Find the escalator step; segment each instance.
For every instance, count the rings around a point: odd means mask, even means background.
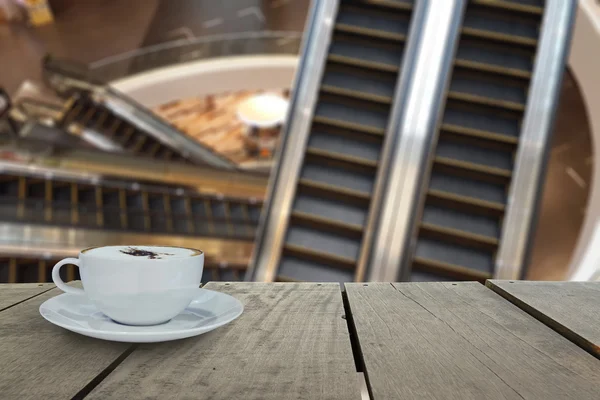
[[[492,275],[494,267],[493,260],[493,252],[459,245],[455,243],[449,243],[425,237],[421,237],[417,244],[415,252],[415,258],[429,260],[449,265],[459,266],[482,273]]]
[[[542,5],[544,0],[496,0],[492,1],[488,0],[469,0],[476,5],[482,5],[494,9],[504,11],[504,10],[518,12],[525,14],[530,14],[536,16],[541,16],[543,13]],[[528,4],[521,4],[526,3]]]
[[[315,113],[316,117],[322,117],[339,121],[343,121],[381,131],[386,130],[389,107],[378,105],[374,105],[371,101],[357,100],[352,100],[339,96],[328,96],[322,96],[316,108]]]
[[[337,32],[366,37],[366,38],[379,39],[387,40],[395,42],[405,42],[406,36],[402,34],[388,32],[377,29],[368,28],[350,25],[348,24],[339,23],[334,27]]]
[[[380,155],[381,146],[381,142],[380,138],[353,132],[348,130],[334,129],[326,127],[314,126],[307,146],[311,149],[338,154],[337,152],[341,147],[345,147],[345,156],[348,157],[362,159],[364,163],[376,165]]]
[[[306,153],[308,157],[324,164],[340,165],[344,165],[354,169],[374,172],[379,164],[375,161],[354,156],[316,148],[308,147]]]
[[[468,94],[492,99],[498,101],[514,103],[520,106],[520,112],[524,109],[526,98],[527,81],[520,79],[508,78],[484,72],[468,71],[458,67],[454,71],[451,82],[450,89],[450,93],[455,93]]]
[[[309,261],[313,261],[337,268],[344,269],[353,270],[356,265],[355,259],[330,253],[328,248],[324,246],[319,249],[313,249],[298,245],[286,243],[283,249],[284,254],[304,260]]]
[[[464,27],[461,32],[464,36],[469,37],[485,39],[499,42],[501,43],[519,45],[533,47],[537,46],[537,40],[513,35],[509,35],[500,33],[492,32],[482,29]]]
[[[387,36],[381,36],[375,35],[375,38],[398,40],[402,41],[406,39],[406,35],[409,30],[410,19],[407,14],[400,14],[386,10],[370,7],[365,7],[355,3],[342,2],[338,14],[336,27],[341,25],[349,28],[352,30],[362,30],[380,32]]]
[[[276,280],[279,282],[281,278],[287,279],[284,281],[291,281],[295,282],[300,281],[329,282],[346,282],[354,280],[354,270],[345,268],[331,268],[331,266],[320,262],[314,259],[308,260],[295,257],[292,255],[284,253],[281,259]]]
[[[358,58],[350,57],[342,55],[334,54],[328,54],[328,61],[344,65],[363,68],[370,69],[375,71],[395,73],[399,72],[399,68],[395,65],[384,64],[379,62],[374,62]]]
[[[351,2],[358,4],[373,7],[377,7],[383,10],[395,12],[396,11],[409,11],[413,8],[412,4],[412,0],[355,0]]]
[[[467,68],[489,72],[494,72],[503,75],[529,79],[531,76],[531,71],[533,67],[533,52],[522,50],[510,45],[492,44],[489,41],[477,38],[465,38],[463,37],[460,42],[456,57],[455,65]]]
[[[494,133],[486,130],[475,129],[453,124],[446,124],[442,124],[440,129],[442,133],[447,132],[454,134],[461,135],[467,137],[481,139],[498,142],[509,145],[518,145],[518,138],[501,134]]]
[[[498,240],[499,239],[483,235],[476,234],[458,229],[455,226],[450,228],[428,223],[422,222],[420,226],[420,235],[424,237],[428,237],[446,242],[459,244],[464,246],[495,250],[498,245]]]
[[[431,176],[429,186],[432,191],[443,192],[456,195],[494,203],[505,204],[507,195],[504,185],[501,185],[478,181],[474,179],[470,179],[454,176],[446,173],[438,172],[434,170]]]
[[[382,104],[385,105],[390,105],[392,101],[392,97],[382,96],[376,95],[359,91],[348,89],[327,85],[321,85],[321,93],[340,96],[358,100],[364,100]]]
[[[506,172],[509,177],[513,166],[513,149],[507,146],[499,145],[492,142],[469,138],[469,139],[442,132],[438,141],[436,155],[440,157],[476,164],[498,169]]]
[[[438,206],[431,204],[426,204],[423,212],[422,223],[455,229],[492,238],[497,241],[500,236],[500,221],[498,217],[474,214],[471,212],[464,212],[451,208]]]
[[[502,100],[498,100],[487,97],[476,95],[451,91],[448,95],[448,99],[486,106],[503,109],[505,109],[509,111],[524,112],[525,106],[522,104],[514,102]]]
[[[362,226],[366,219],[368,199],[361,204],[352,204],[348,202],[348,199],[342,196],[338,199],[325,197],[320,193],[314,194],[306,193],[301,185],[292,208],[293,213],[309,213],[323,218],[332,219],[332,225],[338,224],[347,224],[353,226]]]
[[[359,172],[354,170],[331,165],[327,165],[310,160],[304,164],[300,176],[302,181],[306,180],[329,186],[334,190],[360,193],[364,193],[368,197],[373,188],[374,173],[370,172]]]
[[[421,257],[415,257],[413,260],[413,267],[418,276],[423,273],[429,275],[429,278],[434,281],[452,280],[454,281],[458,280],[467,281],[476,280],[482,282],[492,278],[492,274],[482,271],[475,270],[470,268],[466,268],[461,266]],[[434,276],[439,278],[435,279],[434,280]]]
[[[434,161],[434,170],[454,176],[459,176],[470,179],[497,184],[509,184],[512,173],[510,170],[483,165],[440,156],[435,156]]]
[[[322,116],[316,116],[313,118],[313,122],[334,127],[351,130],[364,133],[373,135],[382,136],[385,134],[385,130],[381,128],[378,128],[357,123],[350,122],[326,117]]]
[[[321,196],[353,203],[358,203],[367,204],[370,200],[370,194],[367,192],[349,189],[335,185],[327,184],[304,178],[301,178],[299,182],[300,189],[317,196]]]
[[[443,119],[444,124],[456,125],[471,129],[484,130],[503,135],[518,137],[520,130],[520,113],[506,112],[501,112],[496,109],[484,106],[472,104],[467,104],[449,99]]]
[[[297,211],[293,211],[291,217],[291,221],[295,224],[315,229],[320,229],[324,231],[330,231],[330,232],[355,238],[359,238],[362,234],[363,229],[361,225],[351,224],[341,221],[309,213]]]
[[[394,93],[394,76],[390,74],[375,72],[356,67],[341,65],[334,63],[330,63],[326,68],[322,81],[322,86],[345,89],[354,93],[360,93],[373,96],[385,104],[390,102]]]

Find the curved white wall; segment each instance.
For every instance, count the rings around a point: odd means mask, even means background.
[[[593,0],[580,0],[577,14],[569,63],[572,71],[579,85],[586,107],[591,129],[594,159],[594,165],[586,217],[569,270],[569,280],[583,280],[598,279],[600,270],[600,161],[597,157],[600,153],[600,6]]]
[[[111,86],[121,92],[126,94],[145,107],[152,107],[180,99],[232,91],[266,89],[278,89],[287,88],[291,86],[298,61],[298,56],[255,56],[224,57],[185,63],[162,68],[139,74],[112,82]]]

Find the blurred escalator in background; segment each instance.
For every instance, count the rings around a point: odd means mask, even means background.
[[[62,128],[81,136],[87,137],[100,148],[109,151],[122,151],[161,160],[171,160],[211,166],[215,168],[235,169],[235,164],[185,135],[128,97],[115,91],[108,85],[100,83],[92,78],[86,67],[75,68],[72,63],[47,56],[44,60],[43,75],[46,83],[67,99],[62,117],[58,123]]]
[[[111,91],[107,86],[91,80],[69,63],[46,58],[44,62],[45,77],[64,101],[48,102],[29,97],[23,98],[6,112],[12,129],[5,129],[0,140],[0,282],[45,282],[51,280],[50,271],[55,260],[77,254],[79,250],[91,246],[117,244],[165,244],[201,248],[207,253],[205,280],[243,280],[250,255],[267,182],[264,175],[234,171],[234,165],[188,138],[125,96]],[[78,270],[72,266],[65,270],[65,279],[78,278]]]
[[[462,20],[457,35],[437,38],[456,48],[447,84],[436,88],[442,99],[439,126],[432,125],[421,145],[423,161],[415,158],[415,136],[421,127],[413,125],[433,104],[410,108],[403,98],[407,86],[399,85],[393,97],[394,80],[380,82],[415,69],[411,79],[426,79],[427,63],[413,62],[414,53],[402,59],[402,47],[420,46],[425,57],[432,57],[433,42],[427,42],[427,30],[436,31],[440,25],[421,26],[438,11],[429,1],[342,1],[316,2],[305,45],[283,149],[268,202],[264,230],[259,233],[252,274],[257,280],[384,280],[483,280],[494,277],[519,280],[526,273],[532,228],[535,218],[570,37],[576,2],[559,0],[498,1],[471,0],[447,2],[455,5],[453,21]],[[385,176],[386,154],[379,149],[396,140],[406,157],[393,161],[401,170],[400,175]],[[417,176],[414,197],[406,188],[408,174]],[[390,106],[405,117],[396,127]],[[343,74],[334,67],[344,64]],[[374,193],[381,197],[384,212]],[[374,225],[368,218],[380,219]],[[385,235],[378,234],[387,225]]]

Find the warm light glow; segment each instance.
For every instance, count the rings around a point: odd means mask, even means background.
[[[243,102],[238,106],[237,113],[238,117],[245,123],[252,126],[260,128],[267,128],[276,126],[282,124],[286,116],[288,105],[288,101],[280,96],[272,94],[262,94],[253,97]]]

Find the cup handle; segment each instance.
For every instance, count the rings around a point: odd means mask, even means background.
[[[52,273],[52,277],[53,281],[58,288],[67,293],[76,294],[83,294],[85,293],[83,289],[73,287],[69,286],[61,279],[60,274],[60,269],[63,265],[70,264],[76,265],[79,268],[81,268],[80,264],[80,260],[76,258],[65,258],[57,263],[53,268]]]

